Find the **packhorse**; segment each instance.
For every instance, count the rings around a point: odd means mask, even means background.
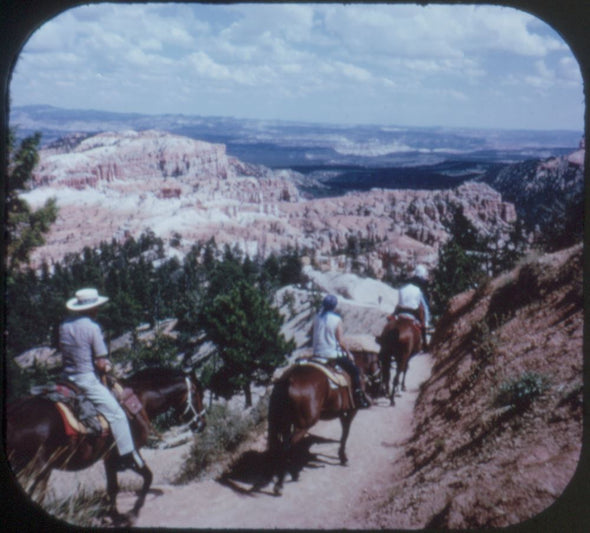
[[[401,390],[406,391],[405,380],[409,365],[410,358],[422,349],[422,336],[420,323],[412,316],[403,313],[389,316],[386,324],[380,336],[375,339],[380,346],[379,358],[381,363],[382,375],[382,382],[385,388],[385,396],[390,395],[390,404],[395,406],[395,395],[401,378]],[[392,356],[396,363],[396,371],[390,393],[389,386]]]
[[[297,479],[298,473],[294,467],[294,460],[298,451],[298,445],[311,427],[321,420],[340,419],[342,430],[338,453],[340,464],[345,465],[348,461],[345,448],[352,421],[356,414],[357,410],[352,397],[350,385],[350,377],[344,372],[347,384],[336,387],[331,385],[329,377],[320,367],[313,363],[307,364],[305,362],[289,367],[274,385],[270,397],[268,419],[268,450],[274,474],[277,478],[274,488],[274,493],[280,496],[285,475],[288,470],[293,480]]]
[[[27,472],[34,477],[28,491],[30,496],[41,487],[41,498],[53,469],[73,471],[84,469],[102,459],[105,467],[107,495],[107,511],[116,523],[133,523],[143,505],[152,481],[152,473],[147,464],[136,471],[144,480],[133,508],[128,514],[122,515],[117,511],[116,498],[119,490],[116,465],[117,452],[110,429],[103,432],[73,433],[62,416],[56,402],[43,396],[29,396],[16,401],[7,407],[7,418],[6,447],[9,463],[18,479],[19,473]],[[195,374],[167,368],[146,368],[126,379],[120,379],[119,383],[124,390],[132,391],[137,403],[136,414],[128,419],[136,449],[146,444],[151,428],[150,419],[172,409],[180,423],[185,423],[194,432],[204,429],[206,422],[203,406],[203,391]]]

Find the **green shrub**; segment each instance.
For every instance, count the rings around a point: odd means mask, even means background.
[[[533,401],[544,393],[548,389],[549,385],[547,378],[539,374],[532,372],[526,372],[518,378],[508,381],[500,385],[495,402],[498,407],[508,406],[517,411],[523,411],[529,407]]]
[[[266,417],[268,399],[266,395],[249,411],[245,411],[232,409],[225,404],[216,404],[207,412],[207,426],[203,432],[197,436],[186,460],[184,471],[176,478],[176,483],[186,483],[201,476],[211,465],[222,462],[224,458],[229,458],[232,452],[236,450],[238,446],[250,438]]]
[[[476,323],[473,328],[471,342],[474,352],[479,360],[482,360],[488,362],[492,361],[498,348],[498,339],[497,335],[490,326],[488,322],[484,320]]]

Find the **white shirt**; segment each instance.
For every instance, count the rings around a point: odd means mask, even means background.
[[[321,314],[317,314],[314,319],[313,330],[313,353],[314,355],[331,359],[339,357],[339,344],[336,338],[336,331],[342,320],[340,316],[332,312],[328,312]]]
[[[415,310],[419,308],[422,298],[422,293],[419,287],[413,284],[408,284],[399,289],[399,294],[398,305],[405,308]]]
[[[399,289],[399,293],[398,306],[406,309],[417,310],[422,303],[424,310],[424,322],[427,327],[430,323],[430,314],[429,307],[421,290],[418,286],[410,283]]]

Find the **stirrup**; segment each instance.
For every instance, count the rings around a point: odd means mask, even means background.
[[[138,470],[142,469],[145,465],[145,463],[138,452],[135,450],[117,458],[116,466],[116,470],[119,472],[124,471],[128,469]]]
[[[359,409],[365,409],[370,407],[371,405],[366,398],[362,390],[358,389],[359,390],[355,391],[354,398],[356,406]]]

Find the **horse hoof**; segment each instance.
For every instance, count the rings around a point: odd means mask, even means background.
[[[282,488],[279,486],[275,485],[273,491],[274,495],[277,496],[281,496],[282,494]]]
[[[126,515],[115,512],[116,513],[111,513],[110,512],[109,517],[112,522],[112,526],[119,527],[127,527],[129,524],[129,520],[127,516]]]
[[[129,527],[133,526],[137,520],[138,516],[138,513],[131,511],[125,515],[126,517],[127,524],[125,524]]]

